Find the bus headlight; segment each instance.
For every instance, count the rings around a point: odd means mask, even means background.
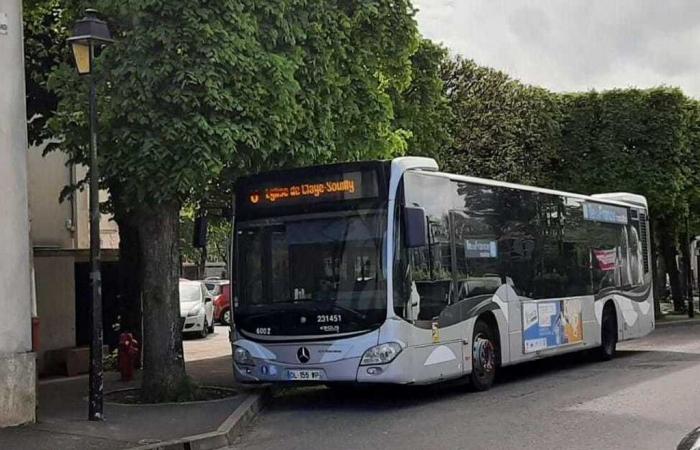
[[[401,345],[395,342],[389,342],[372,347],[363,354],[360,365],[368,365],[387,364],[394,360],[402,350]]]
[[[255,364],[252,357],[249,352],[245,349],[241,347],[236,346],[234,351],[234,355],[233,355],[235,363],[242,366],[254,366]]]

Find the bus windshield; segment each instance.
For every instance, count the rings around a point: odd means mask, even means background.
[[[245,333],[261,336],[291,336],[350,333],[368,330],[380,326],[386,315],[386,282],[383,264],[383,245],[386,226],[385,214],[375,211],[356,211],[348,212],[280,218],[238,224],[237,237],[239,293],[235,314],[237,326]]]

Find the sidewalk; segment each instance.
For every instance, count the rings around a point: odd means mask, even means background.
[[[700,300],[698,297],[694,297],[695,314],[695,318],[689,318],[687,313],[678,313],[674,311],[672,303],[664,302],[660,304],[662,316],[656,320],[656,326],[666,326],[676,324],[695,322],[700,322]]]
[[[38,395],[39,401],[38,419],[35,425],[0,430],[0,450],[27,449],[47,450],[64,449],[99,449],[103,450],[122,449],[216,431],[242,403],[248,399],[253,392],[249,389],[236,385],[233,379],[229,346],[207,341],[223,340],[222,336],[213,336],[206,341],[185,341],[187,373],[200,385],[227,387],[237,390],[237,394],[230,398],[206,402],[153,405],[123,405],[104,402],[105,422],[87,422],[87,402],[88,380],[87,376],[64,379],[45,380],[40,382]],[[117,373],[105,373],[105,392],[139,386],[138,380],[127,383],[121,382]],[[223,330],[217,333],[224,334]]]

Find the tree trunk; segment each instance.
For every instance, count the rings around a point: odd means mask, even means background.
[[[141,273],[141,265],[140,244],[138,236],[138,230],[133,223],[133,219],[126,212],[118,211],[114,216],[119,228],[120,241],[119,246],[119,265],[118,269],[119,283],[119,313],[121,317],[121,331],[132,333],[139,343],[143,343],[142,328]]]
[[[183,353],[179,300],[179,252],[178,235],[180,206],[176,203],[156,205],[147,211],[142,211],[138,216],[138,232],[141,244],[143,276],[144,358],[142,389],[142,399],[151,402],[180,401],[192,398],[193,387],[186,374]]]
[[[680,252],[682,259],[681,270],[682,290],[684,298],[685,298],[688,310],[694,310],[694,304],[691,296],[693,290],[692,285],[693,283],[691,267],[690,241],[690,237],[687,226],[681,234],[682,236],[680,244]]]
[[[664,264],[669,277],[671,291],[674,307],[674,311],[679,312],[684,312],[684,307],[680,276],[676,259],[677,254],[676,243],[676,233],[675,226],[670,219],[664,218],[659,223],[659,231],[660,243],[664,260]]]
[[[200,259],[198,271],[199,275],[199,279],[203,280],[206,276],[206,265],[208,257],[207,250],[206,246],[200,249]]]

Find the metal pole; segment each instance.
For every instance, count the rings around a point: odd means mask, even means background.
[[[101,280],[100,261],[100,221],[99,198],[99,172],[97,156],[97,122],[96,99],[96,84],[93,65],[94,55],[94,44],[90,43],[90,92],[89,96],[90,122],[90,177],[89,184],[90,232],[90,260],[91,302],[91,334],[90,357],[89,386],[89,421],[103,421],[103,337]]]
[[[693,284],[691,268],[690,258],[692,258],[692,252],[690,236],[689,229],[689,214],[687,214],[686,217],[685,243],[684,241],[686,255],[684,258],[685,269],[688,288],[687,287],[688,301],[688,314],[689,318],[693,318],[694,316]]]

